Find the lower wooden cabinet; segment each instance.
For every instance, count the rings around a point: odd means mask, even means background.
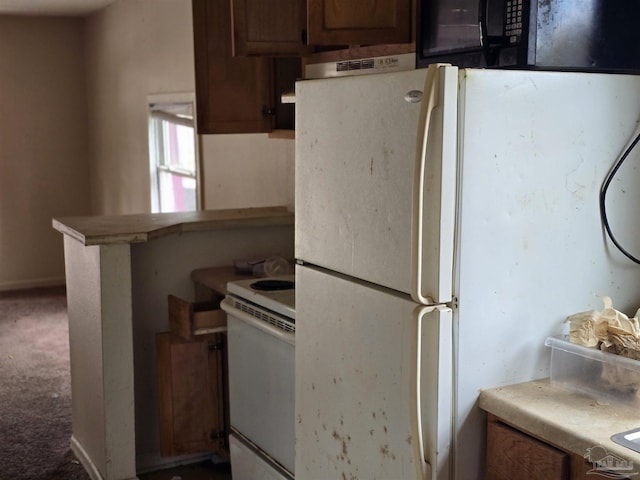
[[[228,437],[229,433],[226,352],[226,332],[197,334],[203,331],[212,330],[212,318],[218,330],[224,330],[227,324],[220,326],[220,316],[223,312],[215,310],[205,314],[188,302],[169,296],[171,331],[156,334],[156,346],[159,389],[160,423],[160,444],[162,456],[172,456],[190,453],[209,452],[218,454],[223,457],[228,457]],[[197,328],[202,321],[206,321],[206,328]]]
[[[510,427],[497,420],[489,420],[487,427],[487,447],[486,480],[542,479],[553,480],[570,480],[570,458],[568,454]]]
[[[594,471],[594,465],[582,456],[561,450],[549,444],[542,440],[529,435],[505,423],[497,416],[489,414],[487,418],[487,448],[485,480],[505,480],[528,479],[535,480],[539,479],[550,480],[591,480],[599,478],[616,478],[624,480],[621,476],[611,476],[604,470]]]

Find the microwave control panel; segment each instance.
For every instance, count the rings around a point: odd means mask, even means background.
[[[505,11],[504,34],[507,40],[508,44],[512,45],[519,42],[523,32],[523,16],[524,0],[507,0],[505,3]]]

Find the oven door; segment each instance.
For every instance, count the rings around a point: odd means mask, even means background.
[[[294,334],[284,330],[233,306],[231,300],[227,298],[221,302],[221,307],[227,314],[229,391],[231,428],[237,431],[288,471],[293,473],[295,452],[294,439]],[[262,312],[254,307],[252,312],[259,316],[266,315],[273,317],[278,315],[267,311]]]

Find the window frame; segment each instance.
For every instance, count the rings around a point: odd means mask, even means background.
[[[161,201],[160,172],[165,172],[182,177],[195,179],[196,188],[196,211],[202,210],[204,202],[203,200],[201,152],[201,142],[196,127],[196,110],[195,94],[191,92],[179,93],[157,94],[147,96],[148,135],[149,157],[149,175],[150,185],[149,192],[151,213],[161,213]],[[165,159],[162,126],[162,120],[181,125],[187,126],[193,129],[194,143],[194,171],[188,170],[174,166],[163,164],[157,164],[157,159]],[[191,120],[173,115],[166,111],[181,104],[190,106],[192,114]]]

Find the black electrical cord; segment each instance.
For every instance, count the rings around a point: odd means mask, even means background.
[[[619,159],[614,165],[605,179],[600,190],[599,200],[601,220],[608,236],[619,251],[632,261],[640,265],[640,260],[631,254],[618,242],[613,233],[609,224],[606,211],[606,196],[608,188],[615,175],[630,153],[640,141],[640,132],[638,134],[627,148]]]

